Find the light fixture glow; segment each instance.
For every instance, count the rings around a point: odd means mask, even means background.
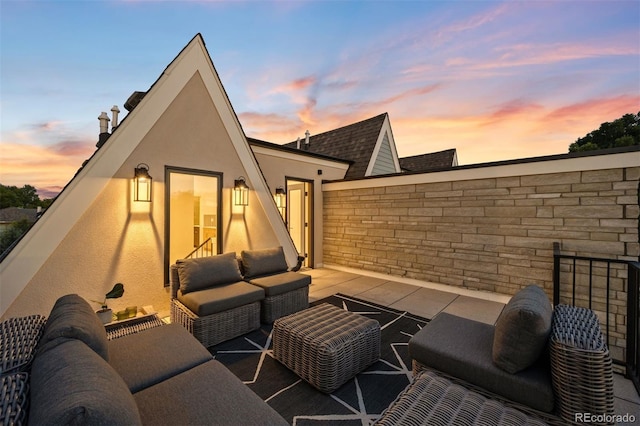
[[[248,202],[249,188],[244,177],[242,176],[234,181],[234,204],[237,206],[247,206]]]
[[[277,206],[280,212],[284,219],[286,208],[286,190],[282,187],[277,187],[275,193],[274,198]]]
[[[152,183],[153,179],[149,174],[149,167],[146,163],[141,163],[135,167],[134,178],[134,201],[148,202],[152,202]]]

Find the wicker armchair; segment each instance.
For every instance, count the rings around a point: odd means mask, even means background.
[[[261,302],[264,298],[264,290],[241,280],[238,264],[234,253],[228,256],[225,262],[219,262],[225,255],[214,256],[206,258],[183,260],[171,266],[171,321],[182,325],[206,347],[212,346],[222,342],[247,333],[260,327],[260,308]],[[197,274],[201,278],[205,275],[214,279],[214,284],[188,293],[184,291],[184,282],[181,287],[181,275],[184,279],[186,266],[204,262],[210,262],[218,264],[208,268],[207,274],[203,274],[201,269]],[[181,267],[183,271],[179,272]]]
[[[549,367],[555,403],[552,411],[545,412],[515,401],[504,395],[488,389],[480,383],[472,383],[457,376],[456,371],[442,371],[429,365],[429,360],[413,360],[413,369],[414,377],[418,377],[423,371],[429,371],[454,383],[492,400],[498,401],[505,406],[515,409],[531,417],[552,425],[581,424],[579,415],[588,414],[593,419],[604,419],[603,423],[591,423],[596,424],[611,424],[614,412],[613,375],[611,357],[602,336],[598,319],[594,312],[585,308],[563,305],[559,305],[554,308],[552,324],[548,345]]]

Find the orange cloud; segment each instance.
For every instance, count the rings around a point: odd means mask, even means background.
[[[28,184],[51,193],[70,180],[86,159],[90,157],[95,150],[95,146],[93,142],[65,141],[49,146],[44,146],[3,141],[0,145],[0,179],[2,184],[20,186]]]

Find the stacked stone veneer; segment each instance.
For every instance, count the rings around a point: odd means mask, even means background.
[[[562,253],[637,261],[640,251],[638,240],[638,185],[640,166],[607,169],[459,180],[446,181],[402,184],[408,177],[385,178],[386,186],[378,186],[372,178],[370,187],[340,189],[340,184],[329,184],[324,192],[324,263],[461,287],[510,294],[529,284],[543,286],[551,299],[553,284],[553,242],[560,242]],[[622,328],[616,336],[623,344],[626,315],[626,293],[626,269],[614,267],[612,294],[614,312],[610,312],[610,318]],[[605,312],[605,277],[594,282],[594,309]],[[590,268],[584,265],[577,267],[578,299],[585,300],[589,291],[583,273]],[[563,299],[571,293],[572,263],[562,262]],[[597,265],[596,275],[606,275],[606,266]],[[540,162],[540,170],[545,170],[545,162]]]

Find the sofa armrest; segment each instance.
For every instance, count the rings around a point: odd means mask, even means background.
[[[614,404],[612,360],[601,332],[598,318],[592,310],[568,305],[557,305],[554,310],[549,347],[551,360],[552,383],[556,397],[557,408],[564,419],[574,421],[575,413],[589,413],[595,415],[614,414]]]

